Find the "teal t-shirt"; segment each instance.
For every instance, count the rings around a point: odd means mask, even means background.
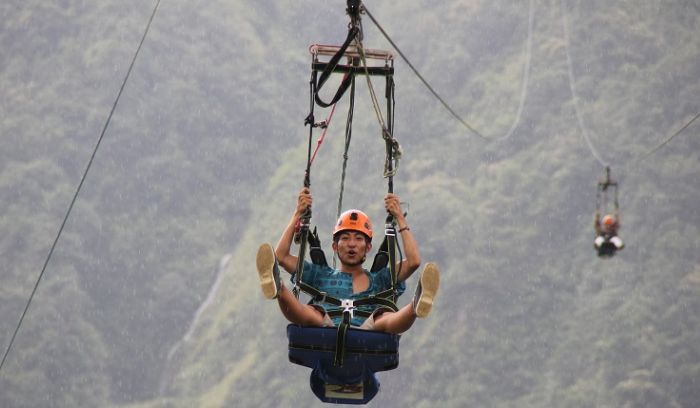
[[[391,273],[388,266],[374,273],[364,270],[369,279],[369,285],[367,290],[357,293],[353,293],[352,275],[330,267],[317,265],[306,261],[304,263],[303,281],[308,284],[315,287],[318,290],[338,299],[358,299],[374,295],[391,288]],[[341,307],[326,303],[314,301],[313,303],[320,305],[328,312],[342,309]],[[351,325],[360,327],[366,318],[355,314],[351,321]],[[362,310],[371,313],[376,309],[376,305],[363,305],[357,306],[357,310]],[[396,289],[399,296],[405,291],[406,287],[405,282],[399,282]],[[335,325],[339,325],[342,320],[342,316],[337,316],[332,318]]]

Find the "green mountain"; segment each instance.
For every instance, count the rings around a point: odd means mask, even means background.
[[[285,321],[274,302],[263,300],[254,269],[254,254],[260,242],[276,243],[291,214],[303,180],[309,144],[304,118],[309,114],[310,44],[340,44],[348,32],[344,1],[163,1],[159,5],[116,106],[115,102],[156,3],[127,0],[43,2],[29,0],[4,3],[0,33],[0,279],[0,345],[4,353],[20,327],[0,371],[0,407],[218,407],[321,406],[308,387],[308,369],[288,363]],[[404,150],[393,186],[404,202],[424,260],[440,265],[443,285],[432,314],[402,336],[399,368],[379,375],[383,388],[369,406],[462,407],[694,407],[700,399],[700,179],[698,122],[668,139],[700,111],[699,6],[695,1],[543,2],[427,1],[392,4],[366,1],[367,8],[435,91],[485,139],[468,130],[447,111],[396,52],[395,136]],[[387,181],[383,176],[385,147],[365,79],[359,77],[342,206],[363,208],[380,224]],[[313,217],[330,257],[330,235],[340,196],[347,100],[342,99],[310,172],[314,201]],[[592,246],[597,183],[607,164],[620,184],[621,234],[627,247],[611,259],[598,259]],[[392,49],[376,25],[363,15],[364,43],[367,48]],[[400,304],[407,304],[417,281],[413,277]],[[372,84],[383,99],[384,81],[373,77]],[[40,276],[40,282],[20,326],[20,318]],[[317,120],[330,112],[316,107]]]

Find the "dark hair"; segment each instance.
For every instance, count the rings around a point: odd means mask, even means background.
[[[350,229],[348,230],[342,230],[333,235],[333,242],[337,244],[339,240],[341,235],[344,233],[348,233],[352,231],[358,233],[362,234],[364,236],[367,243],[370,244],[372,240],[369,236],[364,233],[363,232]]]

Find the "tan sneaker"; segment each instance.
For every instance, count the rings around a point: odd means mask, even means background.
[[[274,299],[278,296],[281,285],[279,269],[276,259],[273,247],[269,244],[265,243],[259,247],[256,258],[256,264],[259,276],[262,291],[265,298],[270,299]]]
[[[424,268],[419,281],[413,300],[413,308],[417,317],[422,318],[426,317],[430,312],[439,287],[439,270],[437,265],[433,263],[427,263]]]

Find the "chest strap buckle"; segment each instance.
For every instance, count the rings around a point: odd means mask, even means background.
[[[340,305],[343,310],[343,314],[348,313],[351,320],[354,316],[354,309],[355,311],[354,301],[351,299],[344,299],[342,300],[341,301],[341,305]]]

